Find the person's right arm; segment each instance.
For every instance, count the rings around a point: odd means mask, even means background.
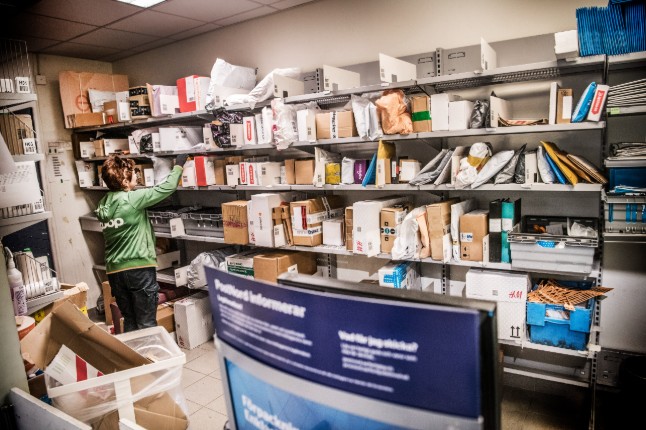
[[[177,189],[183,170],[183,166],[186,161],[186,154],[182,154],[177,157],[176,163],[171,172],[167,177],[165,181],[150,188],[136,190],[128,193],[128,198],[133,207],[137,209],[143,209],[154,205],[162,201],[171,195]]]

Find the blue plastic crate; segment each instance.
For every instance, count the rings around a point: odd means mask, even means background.
[[[588,342],[594,305],[594,299],[590,299],[584,306],[576,306],[574,311],[565,310],[564,306],[559,305],[531,302],[527,302],[527,320],[530,336],[530,341],[534,343],[577,350],[585,350]],[[559,312],[563,315],[553,315]]]
[[[646,187],[646,167],[614,167],[608,169],[609,173],[609,189],[613,189],[615,187],[620,185],[638,187]]]

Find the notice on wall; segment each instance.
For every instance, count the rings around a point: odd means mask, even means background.
[[[55,142],[48,142],[48,150],[46,155],[47,165],[47,178],[49,183],[56,183],[70,180],[73,169],[74,162],[73,158],[71,142],[57,141]]]

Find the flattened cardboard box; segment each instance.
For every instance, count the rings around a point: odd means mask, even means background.
[[[71,303],[66,300],[42,321],[26,336],[20,342],[22,354],[26,354],[40,369],[46,369],[60,349],[61,345],[65,345],[97,369],[106,374],[114,373],[152,363],[92,322]],[[147,428],[182,430],[186,429],[188,425],[187,417],[166,392],[140,399],[134,404],[135,414],[138,424]],[[103,416],[94,424],[94,428],[104,430],[119,428],[118,421],[118,414],[116,410]],[[150,383],[150,375],[145,375],[131,380],[135,383]]]
[[[126,75],[117,75],[69,71],[60,71],[59,76],[60,92],[65,123],[65,128],[71,128],[89,125],[99,125],[103,124],[103,113],[100,114],[101,122],[97,123],[99,116],[89,117],[84,118],[77,115],[92,114],[89,98],[88,89],[92,88],[98,90],[115,92],[126,91],[129,89],[128,78]],[[91,117],[91,121],[87,120]]]

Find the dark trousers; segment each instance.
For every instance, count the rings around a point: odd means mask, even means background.
[[[154,267],[144,268],[127,270],[107,275],[111,288],[112,293],[115,298],[120,311],[124,319],[124,332],[133,331],[139,329],[156,326],[156,314],[158,302],[158,298],[159,286],[156,280],[156,270]]]

